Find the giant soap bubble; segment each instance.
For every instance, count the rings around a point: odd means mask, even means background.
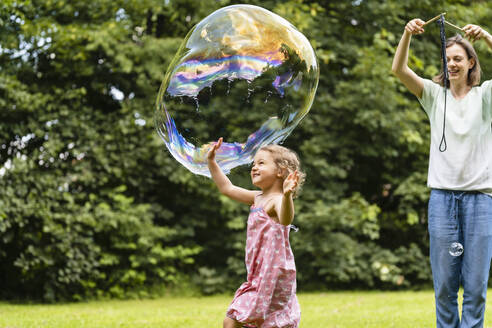
[[[250,5],[233,5],[215,11],[200,22],[189,32],[171,63],[160,88],[155,115],[155,122],[157,130],[173,157],[193,173],[209,176],[206,155],[211,145],[221,136],[225,141],[217,152],[216,161],[225,173],[237,166],[250,163],[256,151],[265,144],[282,143],[311,108],[318,83],[319,70],[314,51],[306,37],[283,18],[265,9]]]

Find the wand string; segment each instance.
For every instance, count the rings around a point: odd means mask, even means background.
[[[443,132],[441,141],[438,149],[442,152],[446,151],[447,145],[445,134],[446,120],[446,106],[447,90],[449,82],[449,78],[448,71],[446,53],[446,44],[445,27],[445,23],[444,14],[441,14],[441,18],[437,21],[439,25],[440,29],[441,48],[441,52],[443,67],[444,89],[444,109],[443,128]]]

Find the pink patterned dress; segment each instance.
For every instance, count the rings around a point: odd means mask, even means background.
[[[285,226],[272,220],[263,209],[252,206],[248,219],[247,230],[246,253],[245,259],[247,270],[247,281],[242,284],[236,292],[234,298],[227,311],[227,316],[250,327],[273,328],[297,328],[300,321],[300,309],[296,295],[296,269],[293,255],[289,241],[289,234],[290,226]]]

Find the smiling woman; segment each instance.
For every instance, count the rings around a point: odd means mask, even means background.
[[[431,140],[428,179],[428,186],[432,189],[429,202],[428,223],[430,238],[430,257],[435,291],[437,327],[483,327],[487,286],[492,255],[492,176],[488,175],[492,167],[492,81],[487,81],[480,85],[480,64],[472,45],[459,35],[449,39],[442,48],[443,60],[443,71],[431,81],[420,77],[408,67],[408,51],[412,35],[423,33],[425,22],[417,18],[408,22],[395,54],[392,71],[419,100],[430,121],[431,131]],[[478,25],[467,24],[462,30],[470,40],[484,39],[492,49],[492,36]],[[457,295],[461,282],[464,288],[461,324],[458,309]],[[441,14],[441,37],[444,41],[444,18]],[[460,252],[455,252],[457,244]]]
[[[447,84],[448,88],[451,80],[458,82],[466,82],[466,87],[462,89],[460,88],[454,88],[453,97],[460,99],[474,86],[479,85],[480,81],[480,65],[478,57],[475,50],[471,44],[465,39],[461,35],[457,34],[457,35],[447,40],[446,45],[446,54],[448,70],[449,74]],[[433,78],[433,81],[443,86],[445,82],[445,76],[444,72],[442,72]],[[466,91],[463,95],[455,94],[460,91]]]

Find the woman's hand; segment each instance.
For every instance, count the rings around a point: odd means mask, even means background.
[[[418,18],[415,18],[408,22],[405,27],[405,31],[411,34],[411,35],[415,35],[424,33],[424,29],[423,27],[425,23],[424,21]]]
[[[490,34],[482,28],[480,26],[472,24],[467,24],[464,28],[463,26],[463,30],[465,33],[465,37],[469,39],[472,42],[488,37],[490,37]]]
[[[216,152],[220,147],[222,143],[223,139],[222,136],[210,149],[207,154],[207,157],[208,161],[213,161],[215,160]]]

